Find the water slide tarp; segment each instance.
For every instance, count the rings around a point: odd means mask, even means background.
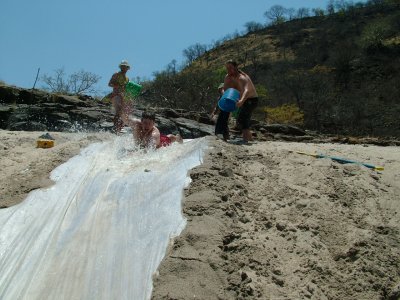
[[[152,287],[152,277],[164,255],[171,237],[179,234],[186,224],[181,212],[181,204],[184,187],[189,184],[188,170],[200,164],[205,146],[204,139],[195,140],[148,152],[136,151],[128,145],[131,137],[116,137],[112,142],[93,144],[52,172],[51,177],[56,183],[52,187],[31,192],[25,201],[20,204],[0,211],[0,300],[33,299],[150,299]]]

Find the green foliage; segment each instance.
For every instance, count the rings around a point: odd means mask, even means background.
[[[213,80],[219,81],[220,83],[224,82],[224,79],[226,74],[226,70],[224,66],[221,67],[213,71]]]
[[[295,104],[286,104],[276,107],[265,107],[264,110],[267,115],[266,121],[269,123],[292,124],[293,125],[302,126],[304,122],[304,113],[300,111],[299,107]]]
[[[255,85],[257,93],[259,98],[264,98],[264,99],[268,98],[268,94],[267,89],[265,86],[266,85],[259,84],[257,84]]]
[[[331,133],[382,135],[400,135],[398,124],[400,68],[400,4],[396,1],[378,1],[352,4],[348,1],[330,0],[324,14],[319,10],[313,10],[313,14],[319,17],[306,17],[309,12],[302,10],[300,16],[295,9],[284,9],[278,6],[264,15],[276,25],[237,38],[231,37],[220,42],[182,70],[172,72],[176,68],[170,68],[157,74],[154,81],[144,88],[150,91],[146,97],[148,104],[202,111],[209,111],[215,104],[218,95],[216,89],[223,80],[226,73],[224,64],[227,59],[234,58],[240,63],[239,67],[249,74],[255,84],[260,98],[259,107],[252,116],[258,120],[266,120],[265,113],[276,122],[296,123],[310,129]],[[281,23],[281,17],[290,21]],[[370,51],[380,47],[379,51]]]
[[[150,93],[146,97],[146,101],[153,106],[169,107],[174,108],[184,108],[192,110],[209,111],[214,104],[218,94],[217,88],[224,78],[221,74],[222,70],[218,69],[214,71],[209,71],[202,68],[195,68],[197,69],[185,70],[175,74],[165,71],[156,73],[155,78],[149,87]]]
[[[390,23],[385,19],[380,19],[372,23],[366,25],[362,33],[360,38],[359,43],[362,49],[369,51],[377,50],[383,47],[383,43],[385,38],[386,38],[390,35],[391,29]]]

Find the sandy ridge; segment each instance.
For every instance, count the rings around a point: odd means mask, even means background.
[[[398,147],[384,147],[365,145],[349,145],[282,142],[259,142],[250,146],[231,145],[209,137],[210,148],[204,159],[204,163],[190,172],[192,183],[184,192],[183,212],[189,221],[181,236],[174,240],[154,279],[153,299],[399,299],[400,292],[400,152]],[[36,140],[42,132],[20,132],[0,131],[0,182],[0,207],[11,206],[23,200],[29,191],[50,184],[49,174],[55,167],[69,159],[90,143],[109,139],[111,135],[99,134],[52,133],[56,139],[56,147],[49,149],[36,149]],[[342,165],[328,159],[319,159],[297,154],[296,151],[318,152],[385,166],[385,171],[379,173],[358,165]]]

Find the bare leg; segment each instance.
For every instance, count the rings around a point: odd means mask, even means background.
[[[251,141],[253,140],[252,133],[250,129],[243,129],[242,132],[243,140],[246,141]]]
[[[114,107],[115,113],[113,121],[114,125],[114,129],[116,133],[119,133],[121,130],[123,126],[123,122],[121,118],[122,112],[122,99],[120,96],[116,96],[112,98],[112,102]]]

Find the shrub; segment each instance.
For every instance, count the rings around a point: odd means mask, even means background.
[[[383,47],[383,41],[390,35],[391,27],[387,20],[379,20],[367,25],[366,25],[363,31],[359,41],[361,48],[367,51],[373,51],[379,49]]]
[[[268,123],[273,123],[290,124],[295,125],[302,126],[304,122],[304,113],[300,111],[299,107],[295,104],[286,104],[276,107],[265,107],[263,111],[267,114],[266,121]]]

